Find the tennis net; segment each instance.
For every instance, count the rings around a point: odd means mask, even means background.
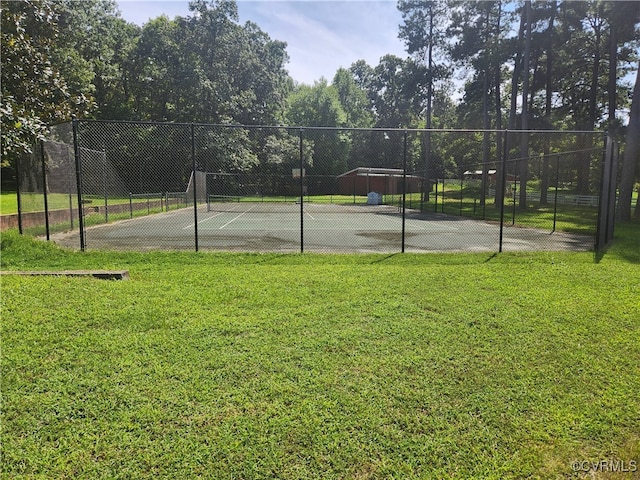
[[[230,212],[281,213],[300,213],[301,209],[300,197],[268,197],[246,196],[214,195],[207,195],[207,212]],[[369,213],[401,214],[401,197],[395,196],[393,203],[390,198],[388,202],[375,205],[367,204],[367,197],[347,200],[338,197],[334,199],[329,196],[325,198],[303,198],[303,211],[309,213],[346,214]]]

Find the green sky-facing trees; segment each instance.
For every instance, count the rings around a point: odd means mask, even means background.
[[[276,125],[403,128],[506,128],[608,130],[620,139],[635,134],[620,119],[630,116],[633,79],[627,74],[637,68],[640,33],[640,3],[633,1],[507,1],[465,2],[441,0],[399,0],[403,20],[397,31],[407,48],[407,58],[384,55],[375,66],[359,61],[339,70],[331,81],[320,79],[313,85],[297,85],[287,72],[287,44],[271,37],[253,22],[240,23],[235,0],[192,0],[189,15],[175,18],[157,17],[141,27],[122,20],[114,0],[27,0],[2,2],[2,161],[5,166],[46,132],[47,125],[77,117],[84,118]],[[349,151],[367,147],[344,136],[314,141],[337,141],[335,169],[349,164]],[[442,169],[443,165],[428,165],[430,155],[438,159],[437,148],[426,135],[422,145],[427,168]],[[490,152],[498,152],[499,135],[490,146],[488,136],[478,157],[487,159]],[[620,178],[632,186],[639,173],[637,153],[631,178]],[[589,190],[589,172],[584,170],[578,189]],[[454,82],[464,82],[462,96],[452,96]],[[520,155],[526,151],[527,143],[520,143]]]

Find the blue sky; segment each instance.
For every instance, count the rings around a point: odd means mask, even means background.
[[[347,68],[355,61],[363,59],[372,66],[377,65],[380,57],[388,53],[402,57],[406,56],[403,42],[397,38],[401,17],[394,0],[293,1],[289,0],[238,0],[240,22],[253,21],[272,38],[286,42],[290,61],[287,67],[291,76],[298,82],[310,84],[324,76],[330,82],[339,66]],[[188,0],[118,0],[119,8],[125,20],[141,25],[150,19],[165,14],[170,18],[189,15]]]

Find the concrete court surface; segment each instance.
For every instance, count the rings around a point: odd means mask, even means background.
[[[382,206],[378,208],[304,203],[302,216],[300,206],[292,203],[278,206],[238,203],[223,210],[207,212],[206,206],[199,206],[197,215],[198,249],[203,250],[299,252],[301,243],[300,223],[304,226],[302,238],[304,251],[331,252],[372,252],[389,253],[402,251],[402,215],[397,207]],[[193,206],[179,210],[105,224],[86,228],[86,249],[143,250],[195,250],[195,227]],[[407,209],[405,220],[405,252],[444,252],[448,251],[497,252],[499,248],[499,224],[434,213],[422,213]],[[503,229],[503,251],[561,250],[584,251],[593,249],[593,236],[578,235],[505,225]],[[75,231],[51,236],[56,243],[73,248],[80,248],[79,233]]]

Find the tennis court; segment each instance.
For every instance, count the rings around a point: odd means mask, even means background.
[[[197,244],[199,250],[297,252],[303,251],[330,252],[375,252],[388,253],[401,251],[404,237],[404,250],[410,252],[465,251],[498,252],[500,243],[500,226],[494,223],[408,209],[405,211],[403,236],[403,214],[397,206],[383,205],[345,205],[310,203],[283,202],[275,203],[230,202],[198,206],[196,216],[193,207],[86,228],[85,241],[87,249],[166,250],[193,250]],[[593,248],[593,237],[526,228],[504,226],[502,251],[537,250],[588,250]],[[54,242],[77,249],[80,245],[78,232],[54,235]]]

